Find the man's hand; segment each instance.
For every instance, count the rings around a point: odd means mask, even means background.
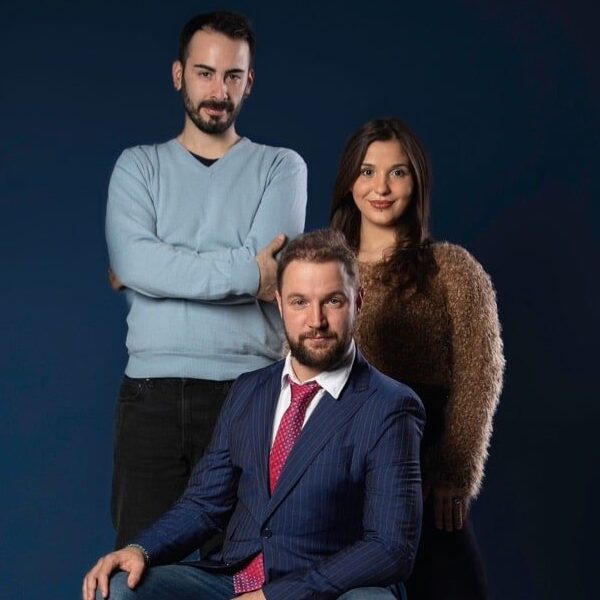
[[[256,256],[256,260],[259,268],[260,276],[260,282],[258,291],[256,297],[260,300],[270,302],[274,300],[275,296],[276,286],[277,263],[275,256],[283,247],[286,242],[286,238],[284,234],[278,234],[265,248],[261,249]]]
[[[266,598],[260,589],[253,592],[245,593],[239,596],[236,596],[233,600],[266,600]]]
[[[103,598],[107,598],[109,594],[109,580],[110,576],[115,570],[119,569],[129,573],[127,581],[129,588],[134,589],[139,582],[146,567],[144,554],[139,548],[131,547],[127,547],[118,551],[110,553],[99,559],[95,566],[87,573],[83,581],[82,596],[83,600],[94,600],[96,589],[98,586],[102,594]]]
[[[108,270],[108,278],[109,284],[113,291],[118,292],[124,291],[125,287],[112,270],[110,267]]]
[[[468,505],[468,499],[464,494],[464,490],[457,488],[437,485],[431,488],[431,493],[433,493],[435,524],[437,529],[450,532],[462,529],[463,527]]]

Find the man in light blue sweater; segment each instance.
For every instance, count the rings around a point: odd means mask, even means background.
[[[129,359],[118,402],[112,513],[117,535],[117,547],[121,547],[162,514],[182,493],[192,468],[209,441],[216,418],[231,381],[244,372],[263,367],[280,358],[283,333],[274,299],[277,253],[287,240],[303,231],[306,201],[306,163],[292,150],[257,144],[237,134],[234,121],[253,84],[254,35],[245,18],[232,13],[219,12],[196,16],[184,26],[180,36],[178,60],[173,65],[173,84],[182,95],[186,114],[182,134],[167,143],[126,149],[118,159],[110,182],[106,229],[113,284],[125,287],[129,306],[127,343]]]

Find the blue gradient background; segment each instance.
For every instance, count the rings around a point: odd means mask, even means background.
[[[239,122],[239,130],[253,140],[296,148],[309,163],[309,229],[326,225],[330,191],[342,146],[349,133],[370,117],[396,114],[410,123],[427,145],[434,165],[433,230],[437,237],[463,244],[480,259],[497,286],[508,363],[506,383],[497,419],[484,491],[472,511],[496,599],[596,598],[598,465],[597,317],[598,183],[594,169],[599,155],[598,11],[594,2],[542,0],[493,2],[463,1],[409,3],[375,0],[357,4],[308,0],[302,3],[230,2],[252,19],[258,35],[257,82]],[[2,83],[0,90],[0,190],[2,206],[1,265],[0,457],[2,485],[0,496],[0,598],[77,598],[82,573],[113,543],[109,509],[114,403],[125,360],[125,300],[108,290],[103,223],[107,183],[114,162],[123,147],[169,139],[182,125],[181,104],[169,81],[179,28],[192,14],[220,6],[195,2],[24,2],[0,8]]]

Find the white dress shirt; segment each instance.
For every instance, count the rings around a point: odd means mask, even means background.
[[[349,377],[356,354],[356,348],[353,340],[342,360],[334,370],[324,371],[304,382],[300,382],[293,370],[291,359],[291,352],[287,355],[282,373],[281,390],[277,403],[274,418],[271,445],[273,445],[280,423],[284,414],[291,402],[290,377],[295,383],[304,384],[315,380],[321,388],[310,402],[306,411],[303,423],[303,427],[311,416],[322,397],[327,392],[337,400]]]

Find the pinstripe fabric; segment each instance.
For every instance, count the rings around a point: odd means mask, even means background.
[[[303,385],[290,380],[291,396],[291,402],[284,414],[277,432],[269,457],[269,483],[270,493],[273,493],[291,450],[299,437],[308,405],[320,388],[319,383],[313,382]],[[262,587],[265,580],[263,554],[259,553],[241,570],[234,574],[233,581],[236,594],[257,590]]]
[[[348,383],[338,400],[326,393],[305,425],[289,456],[272,497],[268,487],[268,460],[274,409],[280,390],[282,362],[240,377],[233,386],[218,423],[210,448],[195,470],[185,494],[163,518],[136,540],[149,551],[152,564],[162,564],[183,558],[216,529],[223,527],[229,517],[222,554],[212,557],[217,563],[200,562],[206,567],[225,566],[235,572],[262,551],[267,581],[262,590],[268,599],[335,598],[348,589],[364,586],[382,586],[409,577],[420,530],[422,500],[419,461],[419,448],[424,416],[422,405],[411,390],[376,371],[358,354]]]

